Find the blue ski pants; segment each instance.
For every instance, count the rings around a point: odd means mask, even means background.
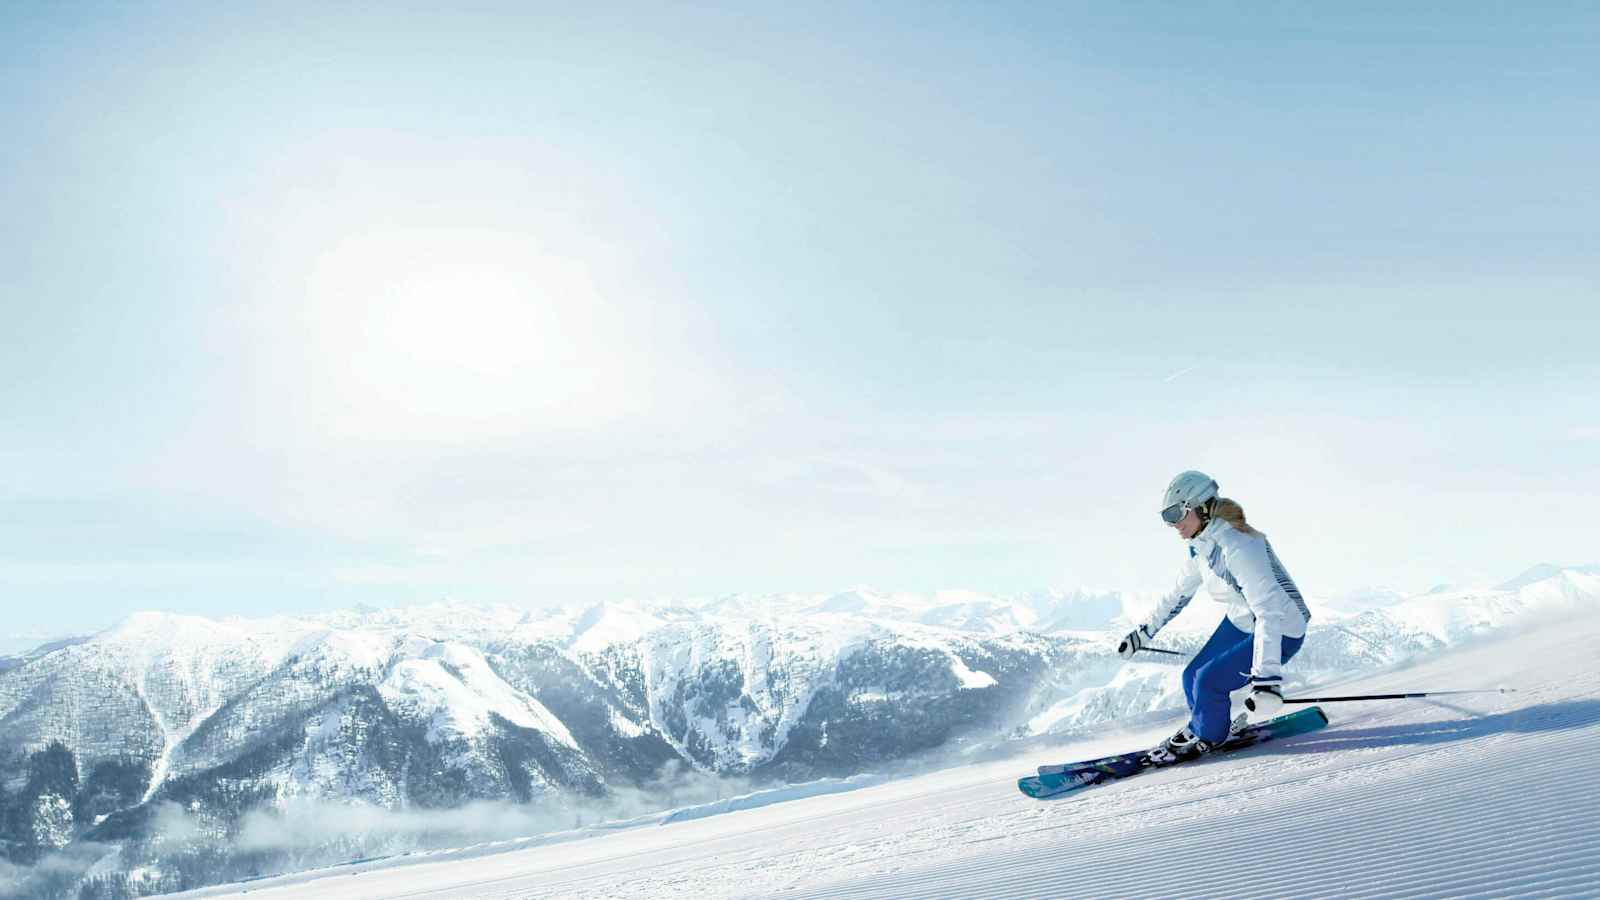
[[[1188,705],[1192,715],[1189,728],[1201,739],[1214,743],[1224,740],[1229,732],[1231,707],[1229,693],[1248,684],[1253,663],[1253,635],[1236,628],[1225,615],[1212,636],[1188,665],[1183,674],[1183,685]],[[1300,649],[1304,638],[1284,637],[1281,642],[1282,662],[1287,663]]]

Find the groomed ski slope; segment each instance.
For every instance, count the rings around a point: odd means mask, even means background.
[[[1037,764],[1144,746],[1171,730],[1163,726],[853,790],[685,821],[501,851],[483,848],[401,863],[387,861],[197,892],[208,897],[249,892],[252,897],[343,898],[377,897],[600,898],[767,896],[834,898],[931,897],[1600,897],[1600,616],[1533,627],[1396,671],[1315,689],[1323,694],[1511,686],[1515,694],[1328,705],[1332,725],[1321,732],[1043,802],[1020,796],[1014,780]]]

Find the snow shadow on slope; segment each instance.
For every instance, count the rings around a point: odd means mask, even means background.
[[[1365,747],[1442,744],[1465,740],[1479,739],[1503,733],[1543,733],[1588,727],[1600,723],[1600,699],[1551,703],[1504,712],[1465,718],[1401,724],[1370,728],[1342,730],[1338,727],[1297,740],[1288,751],[1298,753],[1341,752]]]

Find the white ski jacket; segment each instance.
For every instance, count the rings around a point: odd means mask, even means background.
[[[1234,626],[1254,636],[1252,681],[1258,683],[1282,682],[1281,639],[1303,637],[1311,614],[1298,589],[1274,553],[1264,534],[1244,534],[1222,519],[1213,518],[1189,543],[1189,557],[1174,589],[1161,599],[1143,627],[1152,636],[1179,614],[1203,585],[1217,602],[1227,604],[1227,616]]]

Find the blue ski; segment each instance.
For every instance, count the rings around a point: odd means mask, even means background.
[[[1039,775],[1020,778],[1017,785],[1023,794],[1040,799],[1058,796],[1095,785],[1131,776],[1148,769],[1139,763],[1144,751],[1130,753],[1067,764],[1039,766]],[[1213,754],[1237,750],[1267,741],[1308,733],[1326,726],[1329,720],[1319,707],[1311,707],[1243,728],[1214,750]]]

